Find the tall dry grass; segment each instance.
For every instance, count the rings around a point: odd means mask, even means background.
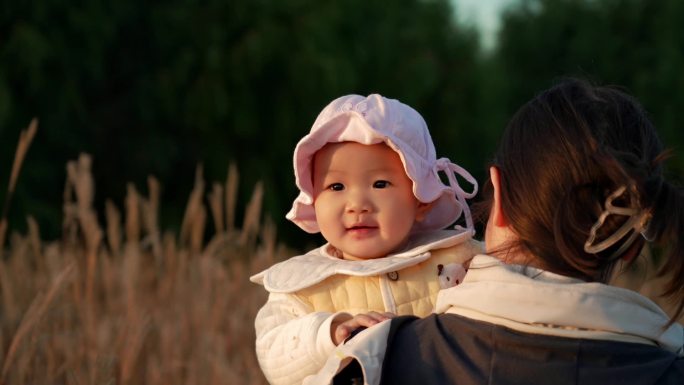
[[[247,281],[249,276],[292,253],[276,242],[275,226],[270,222],[261,220],[262,185],[256,185],[241,227],[235,223],[238,176],[236,168],[231,166],[225,183],[214,183],[208,193],[199,167],[178,236],[159,229],[160,187],[155,178],[149,178],[146,195],[130,185],[121,211],[113,201],[106,202],[105,223],[100,223],[93,207],[95,189],[91,172],[91,158],[82,154],[77,160],[68,163],[64,197],[63,235],[60,240],[48,242],[41,240],[38,223],[29,216],[27,234],[11,233],[0,264],[0,384],[265,384],[254,354],[254,316],[267,297],[264,289]],[[17,174],[35,128],[35,121],[23,137],[15,164]],[[13,171],[0,230],[0,241],[4,240],[7,229],[6,208],[17,179]],[[211,219],[217,232],[206,242],[207,223]]]
[[[88,154],[68,163],[64,195],[63,237],[58,241],[42,241],[37,222],[28,215],[26,234],[11,233],[8,246],[0,249],[0,299],[0,384],[151,384],[266,384],[255,358],[253,319],[267,296],[262,288],[249,282],[248,276],[293,253],[277,243],[273,222],[261,220],[262,185],[256,184],[241,227],[236,225],[237,168],[231,164],[225,183],[213,183],[208,193],[199,166],[178,236],[159,229],[160,185],[156,179],[149,177],[146,196],[130,184],[122,211],[111,200],[106,203],[104,224],[100,223],[93,207],[95,191]],[[667,308],[672,306],[656,298],[663,280],[653,279],[655,268],[643,263],[617,275],[615,282],[650,296]],[[0,245],[4,246],[7,227],[6,216],[21,165],[38,123],[34,121],[21,136],[0,224]],[[213,221],[214,235],[206,242],[207,223]]]

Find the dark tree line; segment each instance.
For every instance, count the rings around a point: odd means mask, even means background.
[[[458,24],[447,0],[249,1],[185,1],[143,2],[131,0],[70,2],[47,0],[38,2],[5,2],[0,8],[0,161],[0,181],[7,181],[19,131],[36,115],[40,120],[39,132],[27,158],[10,214],[10,226],[21,229],[26,214],[35,215],[48,238],[58,236],[65,163],[84,151],[93,154],[99,206],[106,197],[121,205],[128,180],[144,191],[146,175],[153,174],[162,182],[162,222],[177,227],[192,183],[196,164],[201,162],[207,180],[224,180],[228,163],[235,161],[241,172],[241,201],[243,207],[256,180],[265,182],[265,208],[280,226],[281,236],[293,244],[309,239],[282,218],[296,194],[291,166],[292,149],[326,103],[341,94],[378,92],[413,105],[427,119],[440,156],[447,156],[471,170],[481,181],[504,122],[520,104],[561,75],[582,75],[601,82],[622,84],[643,101],[669,145],[681,154],[682,137],[678,109],[683,103],[684,5],[677,1],[617,0],[525,0],[505,14],[498,47],[492,53],[479,52],[476,32]],[[680,154],[673,162],[672,173],[683,175],[684,163]]]

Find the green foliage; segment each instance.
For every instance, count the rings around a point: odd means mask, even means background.
[[[455,116],[467,116],[466,102],[476,85],[470,76],[475,69],[476,39],[472,32],[461,31],[453,24],[449,5],[445,0],[388,2],[380,1],[207,1],[199,2],[176,0],[151,5],[143,2],[124,0],[112,3],[95,1],[73,4],[46,1],[39,4],[7,5],[0,27],[9,38],[0,49],[0,125],[2,129],[3,163],[9,165],[16,134],[34,114],[41,119],[40,131],[27,160],[20,184],[28,189],[19,193],[12,212],[32,212],[37,202],[50,200],[52,207],[59,208],[64,173],[61,165],[84,150],[93,154],[99,205],[106,196],[122,203],[126,180],[143,187],[146,175],[155,174],[163,183],[163,201],[173,208],[182,207],[192,182],[196,162],[203,162],[207,180],[224,180],[227,164],[236,160],[241,170],[245,202],[253,184],[262,178],[266,183],[266,207],[279,222],[295,194],[290,159],[295,143],[307,132],[318,111],[328,102],[341,94],[379,92],[415,105],[434,127],[450,128]],[[56,213],[43,212],[41,223],[57,217]],[[165,211],[178,219],[179,209]],[[445,148],[454,141],[446,139]]]
[[[666,144],[676,149],[679,156],[670,162],[671,170],[676,175],[684,175],[684,158],[681,154],[684,138],[681,133],[684,117],[676,111],[684,102],[684,74],[681,70],[684,63],[684,3],[676,0],[651,1],[641,0],[615,0],[603,1],[581,0],[540,0],[524,2],[505,16],[500,37],[500,48],[496,54],[503,75],[507,80],[503,99],[508,116],[536,92],[548,86],[551,80],[566,75],[577,75],[587,77],[602,84],[615,84],[623,86],[640,100],[650,113]]]
[[[26,160],[11,212],[10,226],[22,228],[25,212],[36,216],[46,237],[58,236],[65,163],[84,151],[93,154],[98,209],[108,197],[122,207],[127,180],[142,188],[150,173],[162,181],[163,227],[178,226],[197,162],[202,162],[206,180],[224,180],[228,163],[235,160],[241,172],[240,207],[244,206],[257,180],[265,181],[265,209],[279,225],[282,238],[297,246],[312,239],[282,217],[296,195],[291,166],[292,150],[325,104],[342,94],[377,92],[403,101],[421,112],[430,126],[439,156],[446,156],[470,170],[480,181],[485,179],[485,166],[508,117],[527,99],[561,75],[580,74],[600,81],[625,85],[646,105],[670,147],[682,143],[676,106],[682,105],[684,36],[684,6],[675,0],[652,2],[644,0],[550,0],[524,1],[505,15],[498,50],[488,55],[479,52],[476,32],[457,24],[448,0],[246,1],[207,0],[203,1],[173,0],[149,3],[132,0],[65,2],[48,1],[4,3],[0,16],[0,165],[0,180],[7,180],[18,133],[36,115],[40,120],[39,132]],[[673,171],[681,175],[684,162],[677,158]]]

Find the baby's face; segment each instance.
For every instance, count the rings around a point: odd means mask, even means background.
[[[398,154],[385,144],[365,145],[354,142],[329,143],[315,154],[313,170],[314,207],[318,224],[324,237],[341,252],[344,259],[357,260],[383,257],[400,247],[406,240],[414,223],[422,218],[428,206],[418,202],[412,191],[412,182],[406,174]]]

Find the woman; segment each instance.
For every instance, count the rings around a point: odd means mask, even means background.
[[[435,315],[422,319],[401,317],[359,334],[335,352],[323,370],[310,383],[326,383],[329,377],[355,358],[363,368],[366,384],[641,384],[684,384],[684,332],[681,325],[672,321],[684,313],[684,199],[682,192],[664,179],[662,168],[665,153],[655,130],[638,101],[614,88],[592,86],[584,82],[570,79],[542,93],[521,108],[507,126],[490,172],[490,189],[483,205],[488,218],[485,236],[486,254],[476,256],[462,285],[440,292]],[[617,264],[636,261],[647,243],[657,247],[664,270],[671,278],[665,292],[677,305],[672,320],[654,302],[632,291],[607,285]],[[334,383],[348,377],[355,365],[350,365]]]

